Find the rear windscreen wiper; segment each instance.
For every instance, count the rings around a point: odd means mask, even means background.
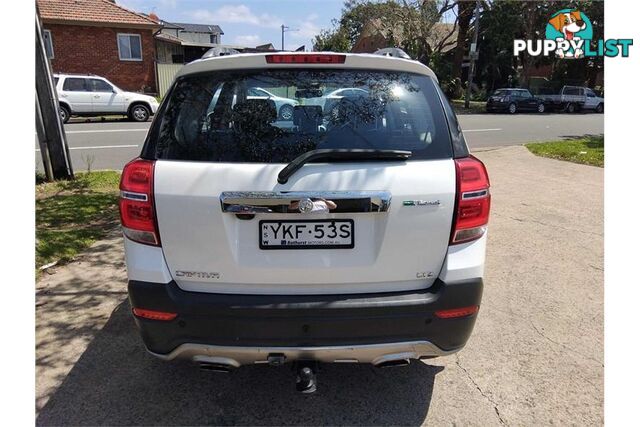
[[[290,176],[292,175],[306,163],[316,160],[346,161],[351,160],[407,160],[412,156],[412,151],[394,150],[360,149],[315,149],[307,152],[297,157],[281,170],[278,175],[278,183],[285,184]]]

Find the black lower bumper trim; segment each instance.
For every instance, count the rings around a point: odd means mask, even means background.
[[[235,346],[274,347],[281,346],[321,346],[371,344],[426,340],[445,350],[457,349],[465,344],[474,326],[476,315],[461,318],[443,319],[435,317],[434,311],[481,304],[483,281],[478,278],[446,284],[438,279],[428,290],[385,293],[330,295],[248,295],[214,294],[184,291],[174,282],[162,284],[129,280],[129,294],[132,307],[178,313],[177,318],[169,322],[135,318],[143,339],[149,351],[165,355],[184,343]]]

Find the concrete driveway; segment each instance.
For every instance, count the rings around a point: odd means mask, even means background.
[[[141,425],[228,425],[335,424],[344,425],[532,425],[551,424],[602,425],[603,413],[603,169],[534,157],[523,147],[510,147],[477,153],[488,166],[492,181],[493,202],[484,297],[476,328],[466,348],[456,356],[412,363],[409,367],[381,370],[366,366],[327,365],[319,373],[319,392],[310,396],[295,394],[291,369],[260,366],[242,368],[230,374],[206,374],[187,364],[165,364],[145,354],[126,301],[126,279],[119,232],[93,246],[82,258],[37,282],[36,408],[38,425]]]

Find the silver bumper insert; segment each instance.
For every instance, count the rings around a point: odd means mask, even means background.
[[[195,344],[183,344],[168,354],[150,353],[163,360],[185,359],[200,363],[207,363],[225,365],[235,367],[254,364],[268,364],[270,355],[283,355],[286,362],[298,360],[313,360],[328,363],[369,363],[376,365],[388,362],[406,359],[418,359],[422,357],[428,357],[443,356],[454,353],[460,349],[445,351],[428,341],[414,341],[412,342],[346,346],[306,347],[238,347]]]

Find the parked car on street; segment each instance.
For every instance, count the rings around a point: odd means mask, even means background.
[[[600,97],[591,89],[586,87],[570,86],[564,86],[558,94],[542,94],[538,95],[549,107],[555,110],[560,110],[568,113],[572,113],[583,110],[588,110],[600,113],[604,112],[604,98]]]
[[[502,89],[498,89],[487,99],[486,108],[486,112],[506,112],[513,114],[520,112],[536,112],[541,113],[545,112],[545,105],[544,100],[534,96],[526,89],[512,88],[506,88]]]
[[[140,122],[147,121],[151,115],[155,113],[159,104],[156,98],[139,93],[123,91],[105,78],[93,75],[55,74],[54,79],[59,100],[61,118],[65,124],[72,115],[88,117],[92,116],[113,115],[123,114],[128,116],[130,120]]]
[[[254,87],[248,89],[247,99],[259,99],[272,100],[275,104],[279,120],[289,121],[293,120],[293,115],[294,107],[299,104],[297,100],[277,96],[274,94],[260,87]]]
[[[121,177],[120,211],[125,245],[129,296],[135,320],[147,350],[162,360],[188,359],[205,370],[226,371],[245,365],[295,363],[298,391],[314,391],[317,362],[366,363],[381,367],[408,365],[410,361],[452,354],[462,349],[472,332],[481,301],[490,203],[489,178],[482,162],[471,155],[455,115],[430,68],[416,61],[372,55],[297,52],[232,55],[195,61],[181,68],[151,127],[139,157],[126,164]],[[294,126],[279,121],[275,100],[255,97],[251,91],[265,81],[272,88],[292,89],[301,103],[293,107]],[[352,88],[364,87],[369,95],[341,100],[336,114],[325,118],[320,105],[306,105],[305,98],[318,98],[318,87]]]

